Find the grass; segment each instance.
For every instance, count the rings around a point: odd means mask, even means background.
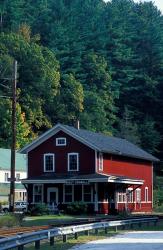
[[[22,226],[40,226],[44,225],[55,224],[56,221],[69,221],[74,219],[75,218],[74,216],[62,215],[43,215],[41,216],[37,216],[25,217],[25,219],[22,224]]]
[[[107,237],[110,237],[116,234],[113,230],[110,230],[108,235],[104,234],[104,231],[100,230],[98,236],[91,232],[89,236],[83,235],[83,234],[79,236],[77,240],[71,235],[72,236],[68,236],[68,241],[65,243],[63,243],[62,238],[58,238],[56,239],[54,244],[55,244],[55,250],[67,250],[76,245],[87,243],[87,242],[92,241],[99,239],[103,239]],[[50,246],[49,243],[45,242],[41,245],[41,246],[40,250],[50,250],[54,249],[54,247]],[[25,248],[23,249],[30,250],[35,250],[35,247],[31,245],[32,246],[25,246]]]
[[[64,215],[60,214],[62,215],[51,215],[35,216],[25,217],[25,219],[22,224],[22,226],[34,226],[51,225],[55,225],[55,223],[62,222],[70,221],[80,219],[96,218],[96,216],[90,216],[84,215],[76,216]],[[107,215],[106,216],[102,215],[98,215],[97,217],[99,218],[100,217],[110,218],[114,219],[115,217]]]

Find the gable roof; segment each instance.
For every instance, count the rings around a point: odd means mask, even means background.
[[[10,172],[11,160],[11,151],[10,149],[6,149],[0,148],[0,170],[9,170]],[[26,171],[26,156],[25,154],[21,154],[17,152],[16,153],[16,162],[15,167],[16,171]]]
[[[97,133],[90,131],[82,129],[77,129],[71,126],[70,126],[58,124],[46,132],[31,143],[20,150],[21,153],[26,153],[30,151],[35,148],[43,142],[61,130],[62,131],[68,134],[81,142],[94,149],[104,153],[110,153],[116,155],[128,156],[129,157],[147,160],[152,162],[159,161],[158,159],[127,140],[102,134],[103,133]]]

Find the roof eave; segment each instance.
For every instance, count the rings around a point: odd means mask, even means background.
[[[161,161],[157,158],[153,156],[152,155],[152,159],[147,158],[143,157],[139,157],[134,155],[121,153],[122,152],[119,153],[111,151],[101,150],[99,150],[103,153],[107,153],[119,156],[123,156],[137,159],[144,160],[151,162],[159,162]]]
[[[42,143],[61,130],[74,138],[78,140],[82,143],[91,148],[94,150],[100,150],[100,149],[84,139],[79,136],[78,136],[71,131],[66,128],[62,125],[60,124],[58,124],[51,129],[46,132],[31,143],[27,145],[20,150],[19,149],[19,153],[27,153],[29,152],[40,145]]]

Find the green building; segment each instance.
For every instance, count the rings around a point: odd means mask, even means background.
[[[8,179],[9,178],[11,177],[10,169],[11,167],[11,151],[10,149],[6,149],[0,148],[0,201],[8,201],[8,199],[10,191],[10,183]],[[25,187],[21,184],[21,179],[27,178],[27,172],[26,155],[24,154],[16,153],[16,157],[15,176],[16,179],[15,184],[15,201],[22,200],[26,200],[26,191]]]

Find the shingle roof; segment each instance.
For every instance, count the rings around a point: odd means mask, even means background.
[[[63,131],[71,136],[73,136],[78,140],[95,149],[102,152],[110,153],[116,155],[128,156],[129,157],[147,160],[152,162],[159,161],[158,159],[127,140],[111,136],[105,135],[101,133],[97,133],[90,131],[82,129],[77,129],[73,127],[65,125],[59,124],[58,124],[52,128],[36,139],[30,144],[26,146],[19,151],[22,153],[26,153],[33,149],[52,136],[59,131]]]
[[[10,170],[11,162],[11,151],[10,149],[6,149],[0,148],[0,170]],[[16,171],[26,171],[26,155],[24,154],[16,153]]]
[[[70,126],[65,125],[62,127],[64,127],[73,133],[94,145],[96,147],[102,152],[107,152],[112,153],[116,155],[122,155],[137,158],[143,159],[151,161],[159,161],[157,158],[148,153],[137,146],[130,142],[125,139],[123,139],[111,136],[105,135],[101,133],[97,133],[82,129],[79,129],[79,130],[75,128]]]

